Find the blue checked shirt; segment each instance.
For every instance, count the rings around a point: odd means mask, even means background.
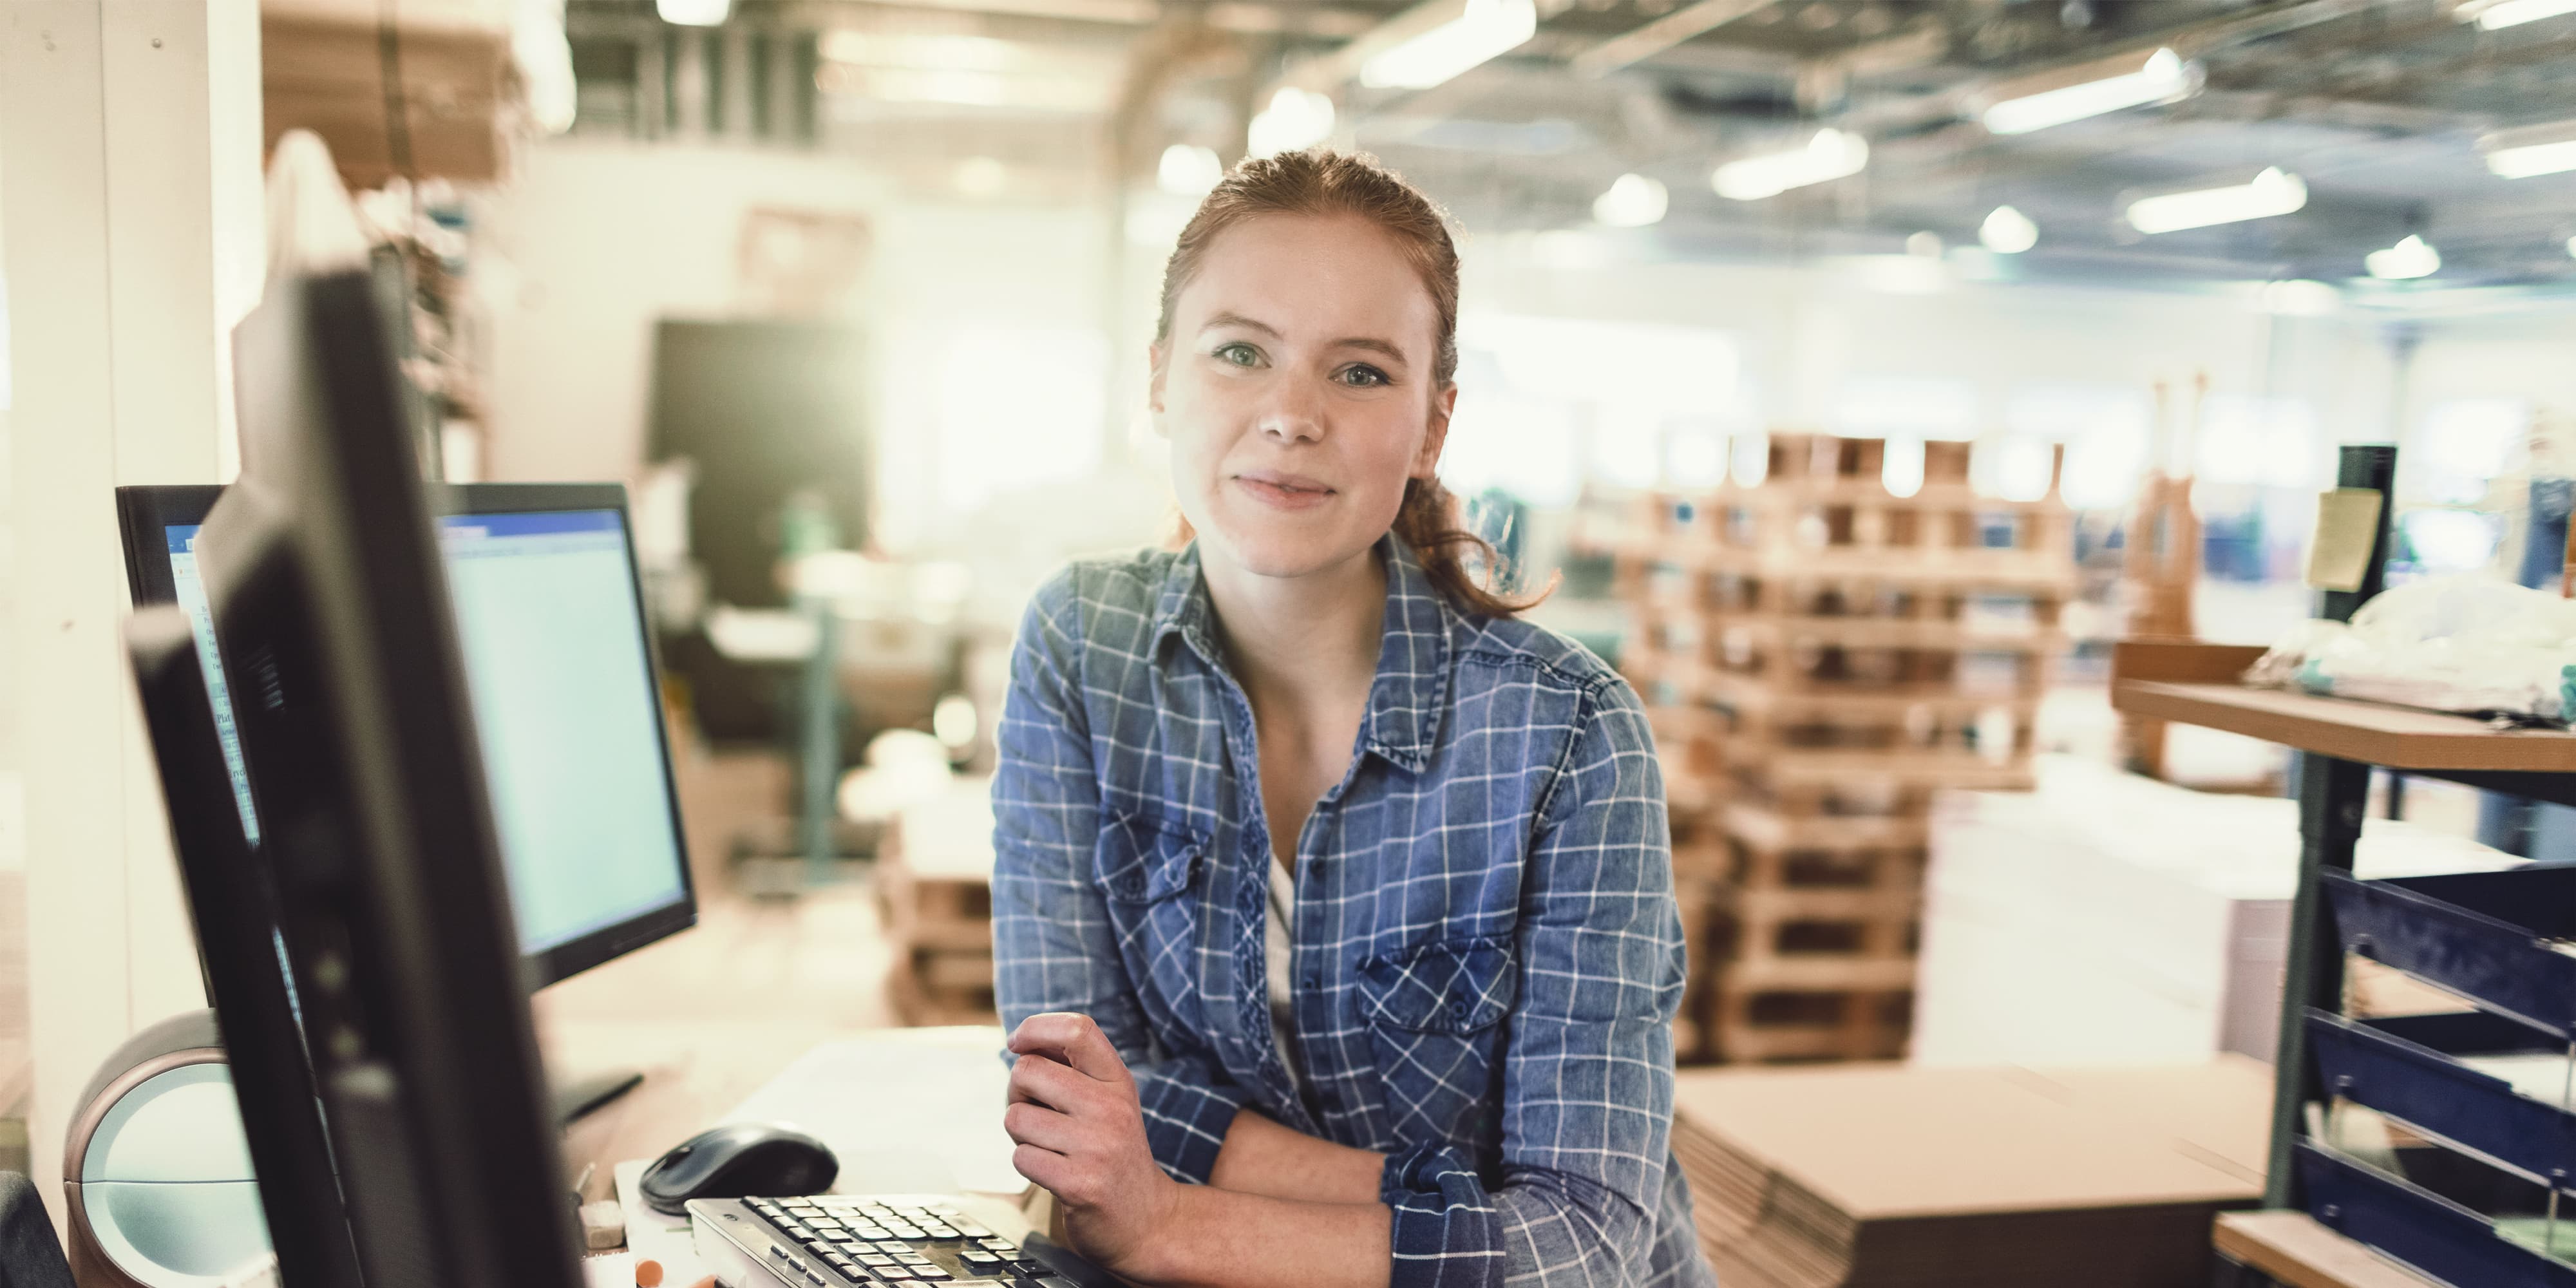
[[[1292,931],[1296,1075],[1276,1045],[1266,991],[1264,932],[1270,851],[1250,704],[1226,668],[1194,549],[1075,564],[1038,592],[1020,631],[999,738],[994,906],[999,1008],[1008,1026],[1041,1011],[1081,1011],[1099,1023],[1135,1074],[1153,1155],[1174,1178],[1203,1184],[1236,1111],[1248,1105],[1303,1133],[1387,1154],[1381,1197],[1392,1209],[1393,1285],[1714,1285],[1693,1235],[1688,1191],[1668,1148],[1674,1063],[1670,1031],[1685,976],[1662,785],[1647,723],[1631,687],[1582,647],[1522,621],[1462,615],[1435,592],[1409,547],[1390,537],[1377,547],[1389,576],[1380,659],[1353,763],[1302,829]]]

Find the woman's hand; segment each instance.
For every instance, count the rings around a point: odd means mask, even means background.
[[[1135,1082],[1117,1052],[1093,1020],[1077,1013],[1055,1012],[1030,1016],[1009,1036],[1008,1049],[1020,1056],[1011,1072],[1004,1126],[1017,1145],[1013,1165],[1024,1177],[1052,1193],[1063,1207],[1066,1232],[1075,1249],[1113,1271],[1132,1269],[1171,1222],[1183,1188],[1163,1172],[1149,1151]]]

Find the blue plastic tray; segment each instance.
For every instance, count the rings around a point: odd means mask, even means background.
[[[2552,950],[2547,940],[2576,938],[2576,865],[2536,865],[2502,872],[2364,881],[2331,869],[2322,874],[2344,948],[2467,997],[2478,1004],[2549,1031],[2563,1041],[2576,1034],[2576,957]]]
[[[2358,1166],[2303,1141],[2296,1160],[2311,1216],[2324,1225],[2456,1288],[2576,1288],[2576,1269],[2500,1238],[2480,1214],[2397,1178]]]
[[[2575,1184],[2576,1152],[2576,1119],[2554,1104],[2522,1095],[2504,1080],[2467,1068],[2452,1057],[2543,1052],[2564,1055],[2565,1045],[2547,1032],[2492,1015],[2473,1012],[2352,1021],[2313,1009],[2305,1017],[2318,1073],[2328,1091],[2521,1170],[2546,1185],[2556,1176],[2561,1189]]]

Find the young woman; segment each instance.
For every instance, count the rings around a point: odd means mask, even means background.
[[[1123,1277],[1145,1285],[1712,1285],[1668,1143],[1674,1073],[1670,1028],[1685,974],[1662,786],[1646,720],[1629,685],[1582,647],[1522,621],[1461,562],[1472,547],[1434,473],[1455,397],[1458,258],[1440,215],[1422,195],[1366,158],[1315,151],[1244,163],[1204,201],[1167,265],[1149,396],[1193,542],[1182,549],[1074,565],[1040,590],[1021,628],[1000,735],[994,901],[999,1000],[1015,1058],[1006,1120],[1021,1173],[1058,1197],[1073,1244]]]

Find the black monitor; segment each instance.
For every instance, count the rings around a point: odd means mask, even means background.
[[[623,488],[615,484],[486,484],[428,488],[446,563],[520,929],[533,986],[543,987],[695,924],[696,908],[659,701],[659,686]],[[236,695],[217,651],[195,546],[220,486],[120,487],[117,499],[130,585],[136,605],[176,603],[193,623],[242,829],[255,845],[261,830],[234,727]]]
[[[330,1176],[345,1199],[344,1233],[367,1288],[468,1284],[483,1288],[578,1288],[577,1245],[527,1001],[525,968],[459,625],[437,526],[406,432],[398,376],[363,272],[274,281],[234,338],[245,472],[207,514],[194,549],[232,705],[261,857],[232,873],[264,887],[273,936],[206,922],[221,910],[197,892],[223,874],[194,866],[224,846],[205,824],[223,737],[170,711],[170,691],[185,688],[179,608],[144,608],[128,632],[138,677],[157,701],[152,730],[164,780],[220,1024],[242,1078],[244,1121],[287,1288],[336,1288],[330,1215],[295,1210],[299,1195],[271,1175],[304,1177],[308,1200]],[[298,1067],[307,1068],[327,1146],[285,1121],[279,1089]],[[289,962],[300,1027],[239,1003],[277,985],[279,952]]]

